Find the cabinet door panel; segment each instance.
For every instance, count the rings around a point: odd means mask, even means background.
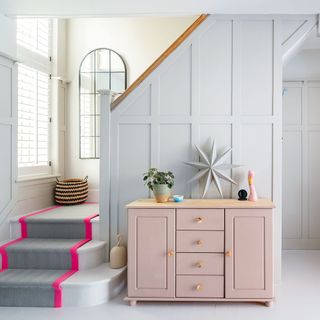
[[[129,209],[128,216],[128,291],[129,297],[174,297],[174,284],[175,256],[168,256],[168,252],[175,249],[175,245],[174,241],[175,237],[174,209]]]
[[[225,265],[226,269],[226,298],[272,298],[273,294],[273,272],[272,249],[272,210],[266,209],[228,209],[226,212],[226,252],[230,251],[232,255],[226,255]]]

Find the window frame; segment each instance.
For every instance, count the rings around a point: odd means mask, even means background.
[[[52,124],[51,120],[52,118],[52,90],[51,75],[53,67],[52,64],[53,42],[53,29],[54,23],[53,19],[48,19],[48,26],[49,30],[48,37],[48,55],[47,57],[39,53],[33,51],[20,44],[16,40],[19,64],[34,69],[38,72],[44,73],[48,75],[48,140],[48,165],[19,166],[18,157],[17,160],[17,177],[22,179],[30,177],[30,178],[40,176],[48,176],[52,175],[53,170],[52,165]],[[19,99],[18,89],[17,92],[17,103]],[[18,143],[17,145],[17,157],[19,152]],[[17,71],[17,77],[19,77],[18,70]],[[46,19],[44,18],[34,18],[37,19]],[[17,120],[18,118],[18,112],[17,114]],[[18,129],[18,123],[17,126]]]

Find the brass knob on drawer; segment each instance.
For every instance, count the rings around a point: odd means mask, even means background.
[[[225,256],[231,257],[232,256],[232,252],[233,251],[229,250],[225,253],[227,255]]]
[[[197,284],[195,288],[196,291],[201,291],[202,289],[202,285],[201,284]]]
[[[202,268],[203,266],[203,262],[200,261],[196,263],[196,265],[198,268]]]
[[[198,246],[203,244],[203,241],[201,240],[197,240],[196,242],[196,246],[197,244]]]
[[[203,218],[202,217],[198,217],[195,219],[197,223],[202,223],[203,222]]]
[[[169,250],[168,255],[169,257],[174,256],[174,251],[173,250]]]

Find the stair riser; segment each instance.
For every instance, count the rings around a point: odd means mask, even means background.
[[[54,301],[54,290],[51,288],[26,288],[22,287],[18,288],[6,288],[8,287],[0,288],[0,306],[21,307],[53,307],[53,304],[48,304],[49,301],[52,302]]]
[[[92,249],[91,248],[84,251],[81,247],[78,251],[79,261],[79,270],[85,270],[97,267],[106,261],[106,246],[105,242],[102,246]]]
[[[10,238],[12,239],[16,239],[21,237],[21,226],[19,222],[20,221],[11,221],[10,224]],[[99,219],[94,219],[91,224],[92,224],[92,239],[95,240],[99,240]],[[73,238],[69,235],[67,230],[64,238]],[[47,233],[45,234],[44,234],[43,238],[50,238]],[[53,238],[63,238],[63,237],[56,236],[55,234],[51,234],[53,235]],[[57,228],[60,228],[58,224]],[[77,237],[80,238],[85,238],[83,237]]]
[[[61,284],[63,291],[63,295],[62,299],[64,307],[88,307],[103,304],[107,302],[119,294],[126,286],[126,270],[124,270],[116,276],[110,279],[86,285],[75,285],[71,284],[72,279],[66,281]]]
[[[71,260],[70,253],[66,252],[62,253],[46,252],[29,252],[23,251],[25,252],[8,252],[8,264],[11,269],[56,269],[67,270],[71,269]]]
[[[57,255],[51,254],[48,259],[48,255],[44,256],[42,252],[38,254],[33,252],[31,253],[26,252],[25,254],[19,255],[19,259],[15,259],[15,268],[26,269],[71,269],[71,261],[70,254]],[[79,270],[85,270],[96,267],[101,264],[105,262],[106,258],[106,244],[100,244],[93,247],[86,247],[90,244],[82,246],[78,249],[79,265]],[[0,254],[0,270],[2,267],[2,257]],[[13,260],[9,259],[9,268],[12,264]],[[66,260],[70,263],[65,264],[62,260]]]

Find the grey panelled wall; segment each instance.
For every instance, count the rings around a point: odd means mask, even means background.
[[[320,134],[320,81],[292,81],[284,83],[285,92],[283,98],[283,207],[283,247],[286,249],[320,249],[320,221],[319,208],[320,204],[319,191],[320,170],[319,172],[320,154],[319,144]]]
[[[111,192],[110,199],[111,246],[115,243],[118,231],[126,237],[127,221],[125,205],[135,199],[149,196],[148,189],[142,184],[142,174],[150,167],[172,170],[176,176],[176,183],[173,192],[190,197],[200,197],[199,185],[186,185],[187,180],[195,173],[181,161],[196,160],[197,154],[192,145],[197,144],[205,147],[210,137],[216,137],[218,149],[233,146],[233,152],[228,161],[244,165],[232,172],[232,176],[239,182],[239,186],[232,187],[228,184],[222,185],[225,197],[235,197],[239,188],[247,187],[247,169],[253,169],[256,173],[256,187],[259,196],[273,199],[277,206],[275,221],[275,235],[276,265],[279,279],[280,269],[281,227],[281,103],[282,55],[281,44],[283,39],[280,19],[267,16],[209,16],[187,39],[183,44],[179,47],[125,99],[111,112]],[[213,189],[207,197],[218,197]]]
[[[14,193],[16,154],[16,100],[16,88],[16,68],[13,60],[2,57],[0,53],[0,129],[1,147],[0,186],[0,225],[14,205]]]

